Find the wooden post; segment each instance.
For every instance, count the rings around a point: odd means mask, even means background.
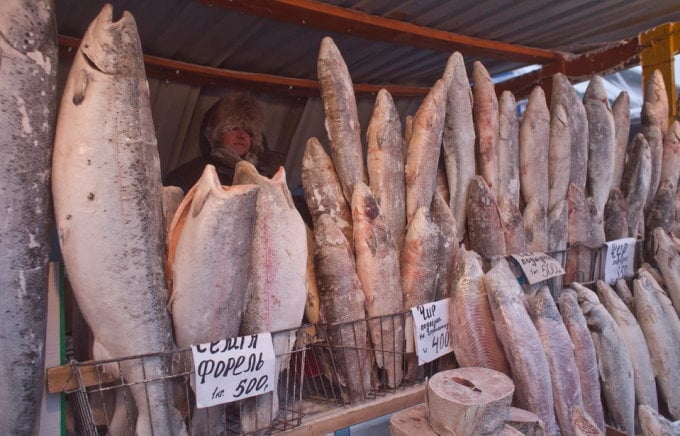
[[[654,70],[658,69],[662,73],[666,87],[669,104],[669,116],[672,121],[677,114],[678,109],[676,103],[677,98],[676,93],[674,73],[674,55],[680,51],[680,22],[666,23],[644,32],[639,35],[639,44],[642,49],[640,56],[642,67],[642,85],[643,89]]]

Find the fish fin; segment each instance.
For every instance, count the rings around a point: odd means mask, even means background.
[[[73,96],[72,100],[73,104],[77,106],[81,104],[84,100],[86,95],[86,90],[88,86],[89,80],[89,76],[84,69],[77,72],[74,85]]]

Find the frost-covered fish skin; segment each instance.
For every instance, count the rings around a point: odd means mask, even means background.
[[[512,254],[525,253],[527,250],[524,229],[523,217],[517,205],[507,196],[500,197],[498,207],[505,241],[506,255]]]
[[[571,134],[568,115],[563,105],[559,103],[552,105],[551,111],[548,159],[549,193],[549,202],[547,205],[547,210],[551,210],[560,201],[566,198],[569,182],[569,177],[571,162],[570,154],[571,152]]]
[[[346,64],[338,48],[330,37],[324,37],[320,46],[317,63],[317,72],[321,96],[324,107],[325,119],[325,126],[330,143],[331,154],[346,201],[351,203],[352,189],[355,183],[359,181],[366,181],[367,177],[364,165],[356,101],[352,81]]]
[[[392,97],[387,90],[381,89],[378,93],[372,114],[367,129],[367,168],[370,187],[379,205],[397,248],[401,248],[406,225],[404,166],[406,151],[401,129],[401,122]]]
[[[534,195],[539,195],[544,206],[549,204],[549,167],[548,163],[550,132],[550,115],[543,90],[537,86],[530,95],[520,128],[519,145],[520,173],[520,186],[522,197],[527,204]]]
[[[589,138],[588,167],[588,192],[593,196],[599,211],[603,212],[612,184],[615,162],[615,145],[616,141],[614,120],[601,76],[594,75],[591,79],[584,95],[584,106],[587,114]]]
[[[680,319],[672,303],[665,290],[661,286],[659,281],[650,270],[640,268],[638,271],[638,278],[643,279],[657,299],[669,324],[678,343],[680,343]]]
[[[476,171],[475,152],[475,130],[472,111],[473,97],[463,58],[459,53],[455,52],[449,58],[443,76],[447,89],[446,113],[442,143],[442,149],[449,186],[450,198],[449,204],[457,223],[457,236],[462,239],[465,233],[466,219],[466,206],[469,184]]]
[[[342,192],[341,186],[332,161],[316,137],[312,137],[308,139],[302,160],[301,177],[307,206],[314,222],[318,220],[320,215],[327,214],[334,220],[353,248],[352,220],[350,207]]]
[[[399,314],[403,307],[403,299],[400,276],[399,254],[395,243],[392,238],[387,221],[382,215],[381,210],[369,187],[360,182],[355,185],[352,202],[355,255],[357,272],[365,298],[366,313],[368,317],[386,317],[367,321],[378,367],[386,369],[389,388],[394,388],[400,384],[403,376],[401,362],[404,338],[403,319],[401,315],[387,317],[386,315]]]
[[[630,99],[629,94],[625,91],[621,91],[612,105],[612,112],[614,121],[615,133],[614,168],[612,179],[612,188],[620,188],[623,174],[630,131]]]
[[[615,240],[628,237],[629,233],[629,229],[627,217],[628,209],[626,199],[621,191],[617,188],[613,188],[610,192],[604,211],[604,229],[607,242],[608,241]]]
[[[487,70],[481,62],[475,61],[473,65],[472,77],[473,87],[473,112],[476,141],[476,154],[478,173],[483,177],[495,197],[498,190],[498,153],[499,115],[498,102],[493,82]]]
[[[329,326],[328,331],[329,340],[337,346],[333,359],[335,363],[344,401],[354,403],[363,401],[370,390],[370,379],[366,356],[367,340],[367,330],[365,321],[360,321],[365,318],[365,299],[357,273],[352,252],[343,234],[331,218],[326,215],[322,215],[314,229],[315,249],[315,263],[319,286],[319,292],[327,323],[342,323],[337,326]]]
[[[624,171],[621,189],[628,202],[628,215],[629,235],[636,238],[639,233],[638,230],[640,224],[643,219],[643,213],[649,191],[649,187],[651,174],[651,152],[648,142],[642,134],[638,134],[634,137]]]
[[[483,367],[493,369],[510,375],[510,370],[501,344],[496,333],[487,295],[482,279],[484,274],[481,259],[476,252],[462,249],[455,264],[454,282],[451,287],[451,302],[449,306],[449,323],[455,327],[450,330],[452,347],[457,361],[461,367]]]
[[[141,48],[134,18],[126,11],[117,22],[112,23],[112,5],[105,5],[86,31],[73,63],[63,94],[55,140],[52,187],[58,235],[66,269],[80,309],[94,334],[94,356],[97,360],[172,350],[171,319],[166,309],[167,295],[163,270],[165,237],[164,232],[160,165]],[[171,394],[164,383],[130,386],[138,412],[136,434],[187,434],[180,416],[173,406]],[[134,360],[120,366],[125,381],[133,383],[169,376],[169,360],[159,356],[144,361],[144,367]]]
[[[672,182],[673,190],[677,190],[680,177],[680,122],[675,119],[669,128],[666,134],[663,145],[663,155],[660,179],[660,183],[667,181]]]
[[[650,236],[657,227],[662,228],[666,233],[670,233],[674,222],[676,213],[675,206],[675,188],[670,181],[663,181],[660,185],[647,211],[645,218],[645,234]]]
[[[605,424],[603,408],[601,400],[601,392],[596,353],[592,338],[589,332],[586,320],[578,304],[576,292],[572,289],[566,288],[559,293],[558,302],[561,316],[573,344],[575,360],[580,380],[584,409],[593,419],[601,431],[605,432]]]
[[[553,207],[548,216],[548,250],[553,258],[563,265],[566,256],[565,252],[567,247],[568,215],[568,205],[566,200],[562,200]],[[550,285],[553,295],[557,295],[557,291],[561,290],[563,286],[563,276],[553,277]]]
[[[470,248],[478,253],[483,257],[488,258],[505,255],[506,251],[505,241],[498,208],[494,197],[484,180],[481,176],[475,176],[472,180],[470,184],[467,206],[467,226],[470,244]]]
[[[447,91],[443,80],[439,79],[425,98],[415,115],[413,125],[413,132],[407,147],[407,152],[405,174],[406,198],[406,214],[407,224],[411,220],[417,209],[421,207],[430,207],[435,189],[436,176],[441,148],[446,104],[445,100]]]
[[[644,92],[644,101],[641,112],[640,131],[649,143],[651,154],[651,172],[649,189],[645,209],[649,206],[655,194],[661,180],[661,174],[663,151],[664,136],[668,130],[669,104],[665,85],[662,74],[659,70],[655,70],[645,85]]]
[[[654,249],[654,258],[661,273],[670,297],[677,312],[680,313],[680,255],[673,245],[667,234],[662,229],[658,228],[653,231]]]
[[[630,356],[633,368],[636,404],[645,404],[651,406],[654,410],[658,410],[657,394],[652,363],[648,347],[643,333],[634,315],[609,285],[599,279],[596,285],[599,298],[614,320],[619,328]]]
[[[661,415],[651,407],[644,405],[640,405],[638,408],[638,416],[640,420],[642,435],[645,436],[680,436],[680,426],[671,422]]]
[[[498,161],[499,172],[498,181],[498,193],[499,203],[501,198],[506,198],[510,201],[518,208],[520,195],[519,162],[519,121],[517,116],[515,96],[508,90],[502,92],[499,101],[499,128]]]
[[[0,108],[1,153],[0,166],[0,270],[0,309],[3,315],[0,321],[0,387],[0,405],[4,411],[0,415],[0,434],[36,434],[39,426],[39,414],[43,388],[45,330],[47,314],[48,256],[50,247],[49,224],[51,220],[50,199],[50,166],[56,113],[57,79],[57,28],[53,0],[3,2],[0,6]]]
[[[587,322],[596,351],[601,385],[610,420],[613,427],[628,434],[634,434],[635,402],[635,393],[632,363],[621,332],[613,318],[601,303],[594,292],[577,283],[569,285],[576,291],[579,304]]]
[[[619,297],[624,303],[633,314],[634,312],[634,301],[632,293],[629,288],[625,280],[623,279],[618,279],[615,286],[615,291]]]
[[[438,300],[449,297],[450,291],[450,286],[453,279],[453,272],[455,260],[459,249],[459,239],[456,232],[456,224],[455,219],[447,203],[439,193],[435,192],[431,212],[432,220],[437,227],[439,236],[438,241],[438,257],[439,261],[435,283],[435,300]]]
[[[590,273],[592,255],[590,249],[587,245],[589,241],[591,228],[589,208],[582,191],[575,184],[571,183],[567,194],[568,216],[568,227],[567,236],[568,242],[571,247],[568,252],[564,279],[565,284],[574,281],[580,282],[587,281]]]
[[[544,252],[548,250],[548,225],[545,207],[540,196],[533,195],[524,210],[523,217],[524,233],[526,241],[527,250],[530,252]]]
[[[533,412],[544,422],[547,434],[554,434],[557,430],[553,406],[553,397],[549,366],[538,334],[525,308],[523,292],[505,260],[501,258],[493,268],[484,275],[483,282],[487,292],[497,334],[501,342],[515,382],[515,400],[518,407]]]

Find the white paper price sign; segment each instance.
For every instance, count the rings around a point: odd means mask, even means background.
[[[566,274],[561,264],[548,254],[540,252],[532,252],[534,253],[515,254],[511,255],[518,263],[525,275],[529,284],[533,284],[555,277]]]
[[[275,361],[271,334],[267,332],[256,335],[232,338],[209,343],[192,346],[195,373],[193,383],[198,408],[208,407],[219,404],[231,402],[269,392],[274,389]]]
[[[411,308],[413,320],[415,343],[415,350],[418,357],[418,364],[422,365],[435,359],[452,351],[449,334],[449,306],[450,298],[445,299]]]
[[[634,276],[635,238],[624,238],[622,239],[606,242],[606,255],[604,267],[604,280],[609,284],[615,284],[618,279],[625,279]]]

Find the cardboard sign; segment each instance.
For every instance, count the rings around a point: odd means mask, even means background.
[[[232,338],[209,343],[191,346],[194,364],[193,385],[198,409],[235,401],[275,390],[275,357],[271,334],[267,332],[256,335]]]
[[[415,350],[418,357],[418,364],[422,365],[448,353],[452,351],[451,343],[449,333],[449,307],[450,299],[446,298],[438,301],[421,305],[411,308],[411,312],[413,319],[415,346]]]
[[[636,242],[634,238],[624,238],[618,240],[610,241],[605,243],[606,249],[604,268],[604,280],[609,284],[615,284],[618,279],[628,279],[634,275],[634,270],[635,248]]]
[[[555,277],[566,274],[561,264],[548,254],[540,252],[532,252],[534,253],[515,254],[511,255],[517,262],[521,268],[530,285]]]

